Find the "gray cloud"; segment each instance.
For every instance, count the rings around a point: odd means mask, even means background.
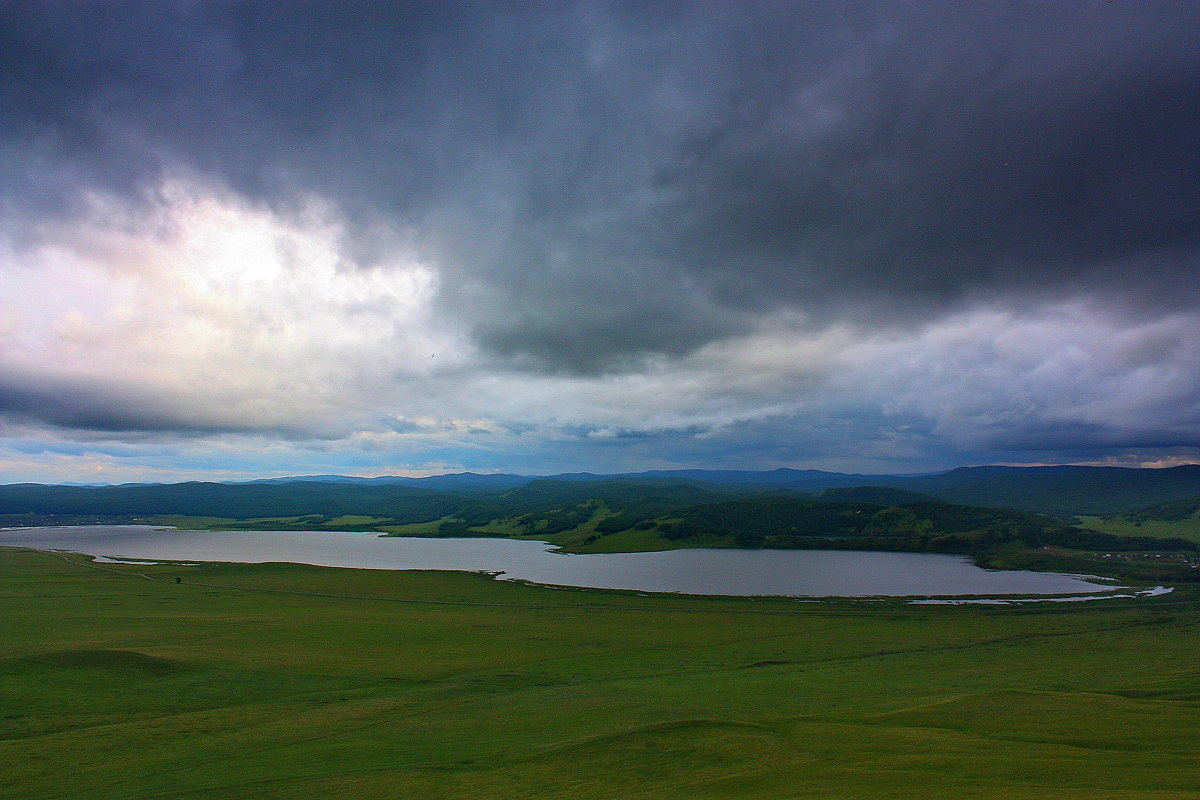
[[[241,425],[197,408],[181,407],[175,398],[154,395],[143,388],[95,385],[84,381],[39,378],[26,375],[6,376],[0,382],[0,419],[16,423],[48,424],[56,428],[97,433],[181,433],[187,435],[202,435],[252,430],[258,427],[249,421]]]
[[[637,4],[524,4],[489,8],[422,4],[153,3],[16,4],[7,8],[4,88],[8,209],[67,207],[81,186],[103,184],[126,190],[180,164],[277,203],[310,189],[332,196],[356,219],[415,226],[428,253],[445,270],[445,309],[463,317],[485,349],[530,367],[577,370],[627,367],[645,353],[680,353],[751,325],[754,312],[783,307],[800,309],[819,323],[850,313],[859,321],[917,318],[971,299],[1008,294],[1110,293],[1133,305],[1193,304],[1195,291],[1177,279],[1193,270],[1200,236],[1200,153],[1194,145],[1200,122],[1200,65],[1191,42],[1200,12],[1186,4],[804,4],[695,4],[670,10]]]
[[[69,429],[224,432],[439,434],[438,459],[462,429],[533,459],[621,452],[649,467],[666,460],[778,465],[822,458],[944,464],[973,452],[991,455],[1195,446],[1200,422],[1192,403],[1200,376],[1187,351],[1197,312],[1200,247],[1200,62],[1193,40],[1200,8],[1184,3],[549,3],[143,2],[11,3],[0,9],[0,231],[16,265],[64,275],[44,246],[86,218],[94,240],[108,213],[149,220],[113,250],[149,291],[172,300],[140,317],[75,321],[73,346],[107,348],[99,366],[69,366],[29,333],[13,361],[40,368],[0,382],[0,415]],[[204,235],[171,237],[192,218],[162,212],[164,181],[211,193],[249,229],[274,213],[261,239],[329,250],[319,270],[295,274],[285,253],[267,278],[240,282],[188,264],[223,293],[243,292],[217,311],[181,276]],[[431,299],[394,314],[411,292],[402,271],[428,267]],[[142,235],[167,243],[148,262],[134,240]],[[0,332],[30,324],[0,305]],[[126,387],[150,381],[159,393],[141,402]],[[1015,350],[996,351],[1009,326],[1022,332]],[[315,196],[333,205],[319,224],[309,212]],[[185,396],[197,375],[208,379],[202,398]],[[141,362],[121,360],[136,339]],[[173,317],[203,333],[182,335]],[[130,281],[109,276],[112,293]]]

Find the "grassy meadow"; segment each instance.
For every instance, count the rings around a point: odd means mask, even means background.
[[[8,798],[624,798],[961,798],[1134,800],[1195,798],[1200,780],[1200,610],[1194,588],[1152,599],[1020,606],[910,606],[898,601],[809,601],[686,597],[525,586],[462,573],[359,571],[288,565],[95,565],[82,558],[0,548],[0,796]]]
[[[1200,515],[1191,515],[1185,518],[1168,520],[1160,519],[1131,519],[1125,515],[1116,515],[1109,517],[1084,516],[1079,518],[1080,526],[1086,529],[1111,534],[1125,536],[1149,536],[1161,538],[1178,538],[1200,543]]]

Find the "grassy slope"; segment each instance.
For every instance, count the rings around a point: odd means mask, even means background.
[[[1132,800],[1193,798],[1200,764],[1200,605],[1183,591],[1157,599],[1023,608],[902,606],[896,603],[804,603],[775,600],[685,598],[522,586],[465,574],[338,570],[288,565],[95,568],[49,555],[0,548],[0,711],[0,796],[18,798],[580,798],[963,798]],[[168,580],[156,583],[133,576],[139,571]]]
[[[1130,520],[1121,515],[1109,518],[1095,517],[1080,517],[1081,527],[1105,533],[1126,536],[1150,536],[1162,538],[1180,538],[1200,543],[1200,517],[1195,516],[1180,520],[1152,520],[1138,521]]]
[[[1200,543],[1200,498],[1191,497],[1155,505],[1119,514],[1102,517],[1096,516],[1080,517],[1081,526],[1094,530],[1119,535],[1138,535],[1165,538],[1180,538]]]

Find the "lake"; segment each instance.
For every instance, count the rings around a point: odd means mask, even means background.
[[[486,538],[386,538],[370,532],[231,532],[189,531],[139,526],[89,526],[0,530],[0,545],[68,551],[112,559],[259,563],[288,562],[347,568],[407,570],[447,570],[500,573],[500,578],[563,586],[714,595],[843,596],[931,596],[1011,594],[1032,595],[1094,593],[1113,589],[1069,575],[1020,571],[991,571],[978,568],[965,557],[936,554],[874,552],[778,550],[689,549],[662,552],[576,555],[556,553],[545,542]]]

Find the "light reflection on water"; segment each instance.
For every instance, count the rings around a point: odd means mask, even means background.
[[[370,532],[242,532],[183,531],[142,526],[89,526],[0,530],[0,545],[62,550],[118,559],[179,561],[290,562],[347,568],[468,571],[500,573],[502,578],[568,586],[716,595],[850,596],[910,596],[1068,594],[1101,592],[1113,589],[1070,575],[1016,571],[990,571],[977,568],[965,557],[936,554],[840,551],[690,549],[660,552],[572,555],[556,553],[544,542],[480,538],[385,538]]]

